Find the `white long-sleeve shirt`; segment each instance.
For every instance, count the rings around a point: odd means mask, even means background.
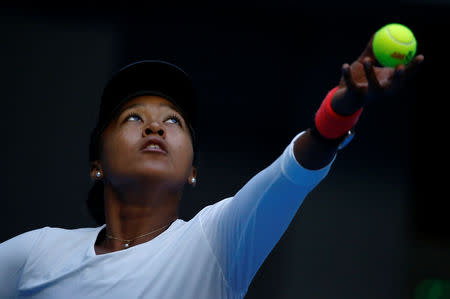
[[[307,170],[294,159],[293,144],[300,132],[290,143],[279,158],[255,176],[232,197],[227,198],[204,208],[188,222],[179,219],[172,223],[168,229],[150,241],[119,251],[96,255],[94,247],[98,234],[106,225],[90,228],[67,229],[46,227],[26,232],[0,244],[0,298],[142,298],[175,298],[209,299],[222,298],[243,298],[255,274],[267,256],[282,236],[305,197],[327,174],[332,163],[319,170]]]

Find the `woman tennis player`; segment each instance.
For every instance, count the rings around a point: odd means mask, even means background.
[[[284,233],[305,197],[327,174],[339,148],[351,138],[350,133],[365,105],[405,86],[424,58],[420,54],[409,64],[391,68],[375,67],[370,41],[360,57],[350,65],[343,64],[340,84],[328,93],[316,114],[311,128],[299,133],[273,163],[253,177],[232,197],[226,198],[204,208],[189,221],[179,220],[177,212],[184,188],[195,186],[197,173],[195,157],[196,144],[194,114],[194,95],[191,82],[186,73],[176,66],[162,61],[140,61],[122,68],[108,81],[102,96],[98,120],[91,137],[90,152],[91,167],[90,174],[95,183],[89,194],[88,205],[99,226],[92,228],[67,229],[46,227],[26,232],[0,244],[0,298],[243,298],[256,272]]]

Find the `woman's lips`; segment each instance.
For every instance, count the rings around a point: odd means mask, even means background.
[[[141,150],[141,151],[146,152],[157,152],[165,154],[167,154],[166,146],[164,141],[157,137],[151,136],[153,137],[150,137],[146,138],[145,142],[142,147]]]
[[[148,146],[141,150],[144,152],[156,152],[166,154],[168,153],[159,147],[152,147],[152,145],[148,145]]]

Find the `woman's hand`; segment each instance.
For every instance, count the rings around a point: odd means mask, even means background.
[[[332,109],[337,113],[341,115],[351,115],[374,100],[379,100],[388,95],[394,96],[399,95],[405,88],[409,87],[412,78],[419,70],[419,66],[424,60],[424,55],[417,55],[411,62],[406,65],[399,65],[395,68],[387,67],[380,67],[373,65],[376,61],[372,49],[373,35],[369,42],[359,58],[350,65],[345,63],[342,67],[342,76],[340,81],[338,90],[334,93],[331,103]],[[306,134],[301,135],[294,143],[294,155],[297,161],[304,167],[308,169],[319,169],[330,163],[334,157],[338,147],[339,143],[334,141],[330,143],[323,142],[324,138],[318,139],[316,133],[315,135],[310,128]]]
[[[424,55],[417,55],[411,62],[406,65],[400,64],[394,68],[390,67],[379,67],[374,65],[376,59],[372,50],[373,35],[365,49],[356,61],[350,65],[346,63],[342,67],[342,75],[339,86],[333,97],[331,104],[334,111],[341,115],[350,115],[374,100],[378,100],[388,95],[398,95],[407,85],[411,78],[418,72],[420,64],[424,61]]]

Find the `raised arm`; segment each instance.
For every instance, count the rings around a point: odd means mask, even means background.
[[[394,94],[400,92],[408,78],[418,69],[418,65],[423,61],[423,55],[418,55],[409,65],[392,68],[375,67],[370,41],[366,48],[358,59],[350,65],[344,64],[342,68],[342,75],[339,86],[330,91],[319,109],[312,128],[296,136],[278,159],[251,179],[234,197],[225,199],[201,211],[199,217],[203,230],[212,250],[217,258],[226,279],[235,292],[245,292],[255,273],[286,230],[307,194],[325,177],[344,137],[356,122],[363,107],[373,100],[378,100],[389,93]],[[332,118],[325,113],[333,114]],[[336,123],[341,119],[343,124]],[[327,110],[321,110],[324,106]]]

